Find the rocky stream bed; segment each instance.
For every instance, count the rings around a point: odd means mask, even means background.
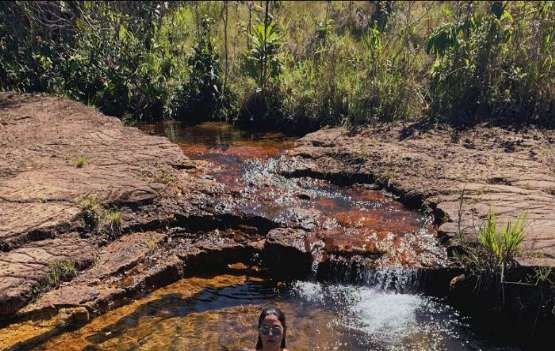
[[[56,336],[80,327],[109,311],[151,298],[146,294],[183,278],[234,272],[277,281],[305,280],[350,282],[372,279],[367,272],[407,268],[427,295],[446,296],[450,280],[458,271],[449,265],[448,252],[455,232],[461,227],[469,236],[493,206],[503,220],[515,218],[523,209],[528,211],[529,225],[522,265],[555,266],[555,160],[553,152],[554,134],[544,131],[513,132],[490,127],[458,133],[438,130],[429,132],[398,126],[369,129],[354,135],[343,129],[325,129],[296,140],[271,133],[255,137],[222,124],[210,123],[180,131],[177,124],[126,127],[117,119],[100,114],[92,108],[58,97],[1,93],[0,106],[0,350],[28,349],[52,340],[55,345]],[[403,275],[393,275],[386,285],[396,285]],[[463,206],[460,212],[460,195],[463,188]],[[198,289],[187,285],[191,295]]]

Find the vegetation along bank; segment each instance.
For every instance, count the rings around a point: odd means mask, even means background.
[[[553,126],[555,95],[554,48],[555,19],[553,2],[394,2],[390,1],[300,2],[261,1],[226,2],[21,2],[0,3],[0,90],[49,92],[63,95],[96,106],[104,113],[133,121],[156,120],[167,117],[194,122],[201,120],[229,120],[247,127],[295,130],[299,133],[314,130],[324,125],[364,125],[377,121],[408,120],[425,117],[437,121],[466,125],[488,120],[506,123],[531,123]]]
[[[415,256],[419,268],[445,269],[448,279],[439,279],[441,288],[457,305],[511,330],[527,343],[546,341],[554,322],[555,210],[555,71],[555,7],[553,2],[307,2],[249,1],[243,2],[0,2],[0,90],[13,92],[0,94],[0,324],[24,334],[4,333],[0,346],[18,349],[20,343],[30,345],[87,322],[92,317],[188,274],[226,269],[228,263],[250,263],[253,256],[262,256],[279,276],[279,257],[286,254],[299,277],[309,273],[313,261],[332,273],[339,266],[396,256],[379,245],[362,247],[351,238],[337,246],[314,224],[321,220],[321,213],[304,209],[300,204],[313,198],[299,189],[305,180],[290,183],[283,179],[321,179],[337,184],[378,183],[407,205],[433,214],[437,237],[449,255],[431,260],[424,249]],[[245,128],[277,130],[307,135],[281,157],[272,174],[280,179],[290,212],[280,217],[251,211],[249,196],[219,180],[211,163],[189,158],[165,138],[149,136],[104,114],[120,118],[125,124],[172,118],[183,122],[226,121]],[[256,177],[248,189],[276,186]],[[324,250],[326,262],[312,254]],[[256,201],[274,201],[257,193]]]

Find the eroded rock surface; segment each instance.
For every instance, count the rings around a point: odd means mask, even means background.
[[[352,156],[351,150],[333,146],[336,140],[304,142],[287,157],[274,159],[291,141],[281,142],[242,140],[227,144],[211,145],[190,143],[174,144],[164,137],[150,135],[135,128],[124,127],[118,119],[105,116],[86,106],[59,97],[4,94],[0,95],[0,303],[0,323],[41,324],[41,328],[32,328],[26,337],[0,339],[0,349],[10,349],[42,342],[54,335],[87,322],[91,318],[184,276],[208,272],[220,272],[233,263],[240,263],[245,267],[261,264],[275,277],[303,277],[321,270],[332,272],[335,265],[349,267],[353,262],[364,268],[404,267],[435,268],[445,265],[446,252],[435,236],[435,231],[426,214],[408,210],[388,193],[368,184],[341,187],[319,177],[291,177],[278,174],[301,175],[308,170],[318,175],[370,175],[370,171],[358,173],[352,168],[365,161],[365,154]],[[316,140],[313,134],[305,140]]]
[[[195,218],[206,216],[222,187],[212,180],[203,178],[204,166],[199,162],[187,159],[178,146],[164,138],[146,135],[136,128],[124,127],[118,119],[100,114],[92,108],[62,98],[1,93],[0,114],[0,319],[11,317],[13,313],[33,299],[38,299],[33,306],[56,305],[77,305],[91,296],[115,288],[110,285],[112,277],[126,275],[130,268],[147,259],[165,237],[163,233],[150,233],[150,229],[163,229],[173,223],[178,215]],[[61,283],[58,276],[60,272],[73,282],[63,284],[58,291],[47,292]]]
[[[499,128],[481,127],[464,131],[440,130],[426,131],[398,126],[372,127],[354,135],[341,128],[325,129],[308,135],[298,141],[295,148],[282,157],[280,164],[282,174],[301,176],[306,175],[332,178],[340,182],[349,182],[355,180],[376,181],[383,184],[409,204],[416,206],[423,204],[435,209],[440,221],[439,232],[453,238],[460,229],[468,235],[474,235],[477,226],[487,217],[490,209],[494,209],[501,223],[514,219],[525,210],[528,215],[526,230],[525,251],[521,259],[521,263],[555,266],[555,135],[552,131],[532,130],[517,132]]]
[[[95,260],[96,247],[75,235],[68,236],[28,243],[16,249],[0,254],[0,315],[8,315],[15,312],[33,297],[43,290],[47,290],[60,279],[63,274],[73,274],[73,272],[65,272],[65,270],[73,270],[88,266]]]

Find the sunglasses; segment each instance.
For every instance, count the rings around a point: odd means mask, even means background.
[[[280,327],[276,326],[272,327],[263,326],[259,328],[259,330],[261,335],[266,336],[270,335],[270,333],[275,336],[280,335],[284,332],[283,331]]]

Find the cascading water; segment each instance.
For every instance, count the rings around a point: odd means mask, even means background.
[[[181,145],[188,156],[207,160],[215,165],[214,177],[249,200],[239,204],[241,212],[265,217],[284,225],[294,224],[307,230],[316,229],[320,232],[335,230],[333,237],[324,237],[325,247],[319,247],[318,256],[312,267],[313,280],[284,283],[265,278],[240,275],[218,275],[208,278],[187,278],[157,291],[150,296],[101,316],[78,331],[54,338],[38,349],[55,351],[86,350],[236,350],[242,347],[252,348],[257,337],[256,322],[260,308],[273,303],[285,311],[288,321],[287,339],[289,350],[448,350],[508,350],[492,344],[471,331],[467,320],[439,299],[422,294],[423,270],[409,267],[431,265],[441,262],[443,252],[427,229],[430,223],[421,214],[410,212],[381,193],[364,186],[339,187],[325,181],[306,178],[290,179],[276,174],[277,160],[273,159],[283,147],[283,140],[263,140],[263,146],[253,144],[252,138],[245,141],[242,134],[227,127],[211,125],[184,129],[174,124],[164,133]],[[346,266],[330,273],[325,281],[316,281],[325,267],[319,264],[326,258],[351,252],[344,249],[353,249],[366,258],[354,270],[348,259]],[[291,207],[321,214],[316,222],[291,222]],[[368,252],[367,238],[384,245]]]

